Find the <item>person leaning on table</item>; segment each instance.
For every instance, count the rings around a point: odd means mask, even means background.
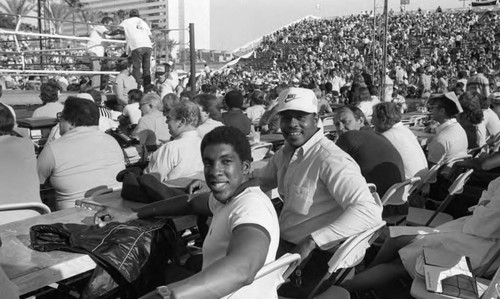
[[[255,181],[249,183],[258,184],[264,192],[277,187],[284,204],[279,218],[281,237],[279,256],[289,251],[300,253],[302,262],[310,260],[302,271],[302,285],[299,289],[290,288],[291,284],[284,284],[279,294],[287,297],[296,296],[304,297],[327,270],[327,263],[331,255],[325,252],[349,237],[357,234],[373,227],[381,222],[382,206],[374,199],[360,170],[354,159],[325,137],[322,130],[318,128],[317,99],[312,90],[301,88],[289,88],[281,93],[278,98],[278,110],[281,130],[286,142],[284,146],[274,155]],[[314,250],[319,248],[323,251]]]
[[[121,148],[114,138],[103,132],[99,131],[99,110],[96,104],[90,100],[73,97],[69,97],[65,102],[64,108],[59,117],[60,138],[45,146],[37,159],[37,167],[40,184],[44,184],[49,179],[52,186],[56,192],[56,210],[74,207],[75,200],[83,198],[86,191],[99,186],[118,187],[120,183],[116,182],[116,174],[125,168],[124,156]]]
[[[254,277],[264,264],[274,261],[279,241],[279,228],[276,213],[272,204],[264,193],[257,187],[245,188],[242,184],[247,181],[250,170],[251,156],[250,145],[244,134],[236,128],[223,126],[214,129],[205,136],[201,144],[201,151],[203,159],[205,179],[211,192],[198,195],[189,200],[167,200],[148,205],[136,211],[125,209],[119,210],[110,207],[95,214],[95,224],[104,225],[110,221],[126,222],[135,219],[141,219],[158,216],[169,216],[194,214],[212,216],[211,226],[203,245],[203,264],[202,271],[186,279],[159,288],[159,292],[164,293],[163,298],[222,298],[235,292],[230,298],[277,298],[276,287],[279,280],[276,274],[254,281]],[[158,298],[158,294],[151,293],[149,298]]]

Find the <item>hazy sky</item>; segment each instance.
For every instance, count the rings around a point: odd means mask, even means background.
[[[366,10],[371,11],[374,7],[374,0],[209,0],[212,2],[211,9],[211,48],[219,50],[232,50],[294,21],[308,15],[314,15],[320,17],[329,17],[343,15],[356,14]],[[459,0],[411,0],[406,10],[415,10],[419,8],[433,10],[439,6],[447,8],[463,7],[464,2]],[[389,7],[399,11],[400,0],[389,0]],[[384,0],[376,0],[377,11],[382,11]],[[465,5],[469,6],[470,0],[466,0]]]

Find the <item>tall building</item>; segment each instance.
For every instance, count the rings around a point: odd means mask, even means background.
[[[198,49],[210,49],[210,0],[80,0],[85,4],[85,9],[97,12],[101,11],[110,14],[117,14],[118,10],[123,10],[127,14],[132,9],[138,9],[141,17],[150,23],[152,28],[157,29],[167,29],[172,31],[166,31],[169,39],[174,40],[179,43],[178,49],[189,48],[189,33],[188,31],[189,23],[195,23],[195,47]]]

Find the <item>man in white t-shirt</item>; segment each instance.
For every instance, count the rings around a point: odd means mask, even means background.
[[[139,87],[141,84],[141,77],[142,79],[142,86],[146,86],[151,84],[151,73],[150,69],[152,48],[152,35],[149,26],[145,21],[141,19],[137,9],[132,9],[129,14],[129,18],[120,23],[119,26],[123,28],[127,42],[127,45],[131,52],[129,56],[132,58],[133,70],[132,74]],[[141,66],[142,68],[142,78],[141,75]]]
[[[91,56],[92,67],[92,71],[101,71],[101,58],[104,57],[105,49],[102,41],[106,36],[109,30],[107,26],[111,26],[114,20],[110,17],[104,17],[101,22],[103,25],[94,26],[89,36],[90,40],[88,42],[86,46],[87,53]],[[101,78],[99,74],[96,74],[91,76],[92,86],[93,89],[100,89],[101,82]]]

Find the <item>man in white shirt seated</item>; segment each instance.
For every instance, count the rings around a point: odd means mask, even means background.
[[[379,133],[390,141],[398,151],[403,161],[405,174],[405,179],[408,179],[417,176],[423,175],[428,169],[427,161],[424,153],[415,135],[401,123],[401,113],[399,108],[395,103],[389,102],[384,102],[378,104],[373,107],[372,122],[377,133]]]
[[[61,89],[57,83],[53,82],[48,82],[41,85],[40,91],[40,98],[44,105],[36,109],[33,113],[32,117],[45,117],[56,118],[57,114],[63,110],[64,106],[63,104],[59,102],[60,91]]]
[[[132,136],[138,139],[140,143],[146,145],[149,151],[153,151],[162,144],[168,142],[171,136],[169,132],[168,126],[166,123],[166,118],[163,114],[163,105],[160,98],[157,94],[151,93],[143,96],[139,105],[142,115],[135,129],[132,133]]]
[[[153,153],[148,166],[143,172],[147,174],[152,174],[161,181],[171,180],[178,178],[191,176],[203,171],[203,163],[201,159],[200,148],[201,141],[197,129],[200,118],[200,113],[197,105],[192,102],[187,101],[175,104],[168,113],[167,118],[168,127],[173,140],[161,146],[157,151]]]
[[[272,158],[266,167],[259,174],[257,182],[263,191],[268,191],[276,187],[284,203],[279,220],[282,240],[278,255],[287,252],[297,252],[301,254],[302,262],[309,260],[302,270],[302,286],[296,289],[290,284],[286,284],[280,290],[280,295],[287,297],[295,296],[304,297],[326,271],[328,259],[332,256],[324,251],[334,247],[347,238],[373,227],[381,222],[382,206],[373,197],[357,163],[346,153],[325,137],[322,130],[318,128],[317,99],[312,90],[301,88],[289,88],[281,93],[278,98],[278,113],[281,119],[280,124],[286,143]]]
[[[444,155],[446,159],[467,154],[468,142],[466,133],[462,126],[457,121],[455,117],[457,114],[463,111],[456,95],[452,92],[429,98],[430,111],[432,114],[432,119],[438,122],[439,125],[436,129],[436,134],[430,141],[428,145],[428,154],[427,158],[430,165],[437,163]]]

